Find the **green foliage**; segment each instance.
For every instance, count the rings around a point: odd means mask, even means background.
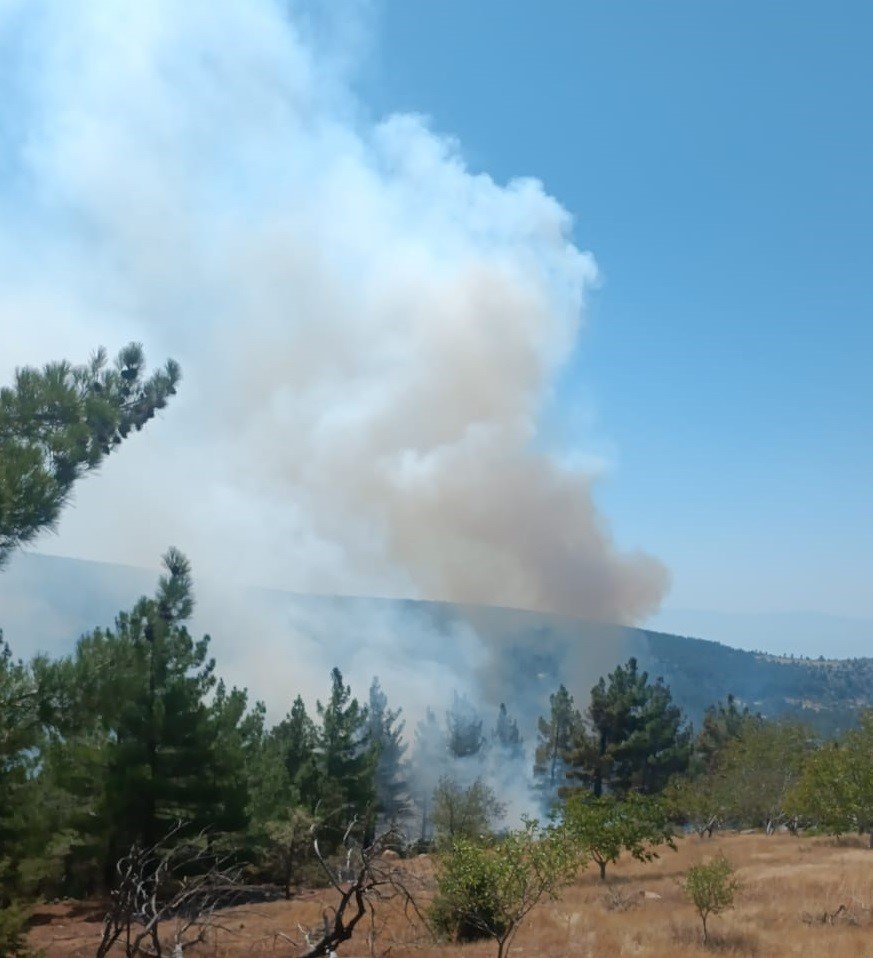
[[[624,851],[641,861],[650,861],[658,857],[657,849],[662,846],[676,848],[666,803],[657,798],[631,794],[623,801],[614,796],[597,796],[582,791],[570,795],[564,809],[564,826],[567,834],[584,857],[598,864],[601,879],[605,881],[607,864],[616,862]]]
[[[698,773],[674,779],[668,794],[674,813],[684,821],[689,823],[701,834],[721,823],[763,828],[769,833],[781,824],[792,821],[791,797],[812,744],[811,734],[805,727],[791,722],[767,720],[738,712],[733,732],[709,739],[720,744],[712,747],[704,760],[693,763]]]
[[[858,728],[846,733],[839,741],[826,743],[807,756],[798,780],[787,801],[789,812],[831,833],[839,835],[852,830],[868,833],[873,848],[873,710],[866,710],[861,716]]]
[[[439,859],[437,875],[437,893],[430,910],[430,919],[435,929],[447,938],[459,942],[490,938],[496,941],[498,958],[507,954],[516,931],[533,908],[544,898],[554,898],[574,877],[577,866],[572,848],[558,829],[542,829],[533,821],[526,821],[521,829],[510,832],[497,842],[484,844],[465,837],[457,838]]]
[[[633,791],[652,795],[663,790],[671,776],[687,768],[691,750],[691,737],[680,708],[673,703],[670,690],[660,678],[651,683],[646,672],[639,671],[636,658],[631,659],[593,687],[587,715],[590,728],[579,727],[576,731],[570,748],[565,755],[569,778],[590,787],[598,797],[606,791],[622,795]]]
[[[493,790],[479,778],[466,788],[449,776],[442,776],[435,790],[432,801],[434,830],[437,840],[444,843],[453,841],[462,837],[473,841],[482,839],[491,833],[505,812],[505,807],[497,798]]]
[[[497,720],[491,736],[492,747],[499,750],[501,759],[512,761],[520,758],[524,755],[523,740],[518,727],[517,721],[509,715],[506,705],[500,702]]]
[[[718,856],[712,860],[690,867],[687,872],[683,882],[684,891],[701,918],[704,944],[709,940],[707,923],[710,915],[717,915],[733,907],[736,895],[742,888],[741,882],[735,877],[733,868],[724,856]]]
[[[302,873],[304,865],[310,860],[313,840],[313,833],[316,822],[316,818],[303,808],[292,808],[287,810],[284,818],[267,822],[262,828],[263,858],[268,879],[277,882],[283,889],[286,899],[290,899],[292,886]]]
[[[180,378],[179,366],[172,360],[146,380],[144,355],[141,346],[132,343],[120,352],[113,367],[108,365],[105,351],[99,350],[87,365],[74,366],[65,361],[50,364],[39,370],[30,367],[17,370],[14,386],[0,389],[0,568],[15,548],[31,540],[41,530],[54,524],[76,480],[95,467],[134,430],[139,430],[174,394]]]
[[[689,824],[702,838],[705,833],[711,835],[726,815],[726,794],[721,777],[714,770],[694,777],[676,777],[665,792],[665,798],[673,816],[679,821]]]
[[[378,678],[374,678],[370,690],[368,708],[368,736],[376,753],[375,778],[375,788],[378,810],[382,818],[389,823],[398,823],[409,812],[410,804],[404,757],[408,746],[403,740],[404,722],[400,719],[401,709],[389,709],[387,697],[381,687]]]
[[[281,795],[275,797],[282,804],[301,804],[312,812],[320,801],[319,772],[316,759],[316,749],[318,742],[318,732],[315,724],[307,712],[302,697],[297,695],[287,716],[270,733],[266,754],[278,758],[285,771],[280,788]],[[279,772],[275,765],[270,771],[273,777]],[[262,787],[266,780],[261,778]]]
[[[726,815],[737,824],[764,828],[768,833],[788,818],[788,798],[799,776],[812,742],[811,734],[804,726],[790,722],[753,721],[747,724],[741,734],[726,745],[715,772],[716,788]]]
[[[34,765],[34,750],[40,740],[39,692],[32,670],[14,658],[0,631],[0,848],[7,847],[15,828],[14,815],[21,806],[27,804],[26,793],[30,791],[29,781]]]
[[[446,714],[446,747],[449,755],[457,759],[467,758],[479,754],[486,742],[483,732],[483,720],[476,709],[466,697],[453,691],[452,705]]]
[[[371,831],[374,822],[376,801],[374,775],[376,764],[376,753],[371,744],[368,732],[368,710],[353,697],[338,668],[331,671],[331,694],[326,703],[317,702],[317,712],[321,724],[317,731],[314,755],[315,776],[317,780],[319,815],[326,824],[323,832],[327,843],[340,841],[345,828],[345,822],[355,817],[365,825],[365,831]]]
[[[752,715],[747,707],[739,708],[733,695],[729,694],[725,703],[720,702],[705,709],[701,730],[694,744],[694,752],[692,760],[692,770],[697,771],[711,772],[717,767],[727,746],[742,736],[745,731],[760,721],[760,717]]]
[[[546,805],[551,806],[557,798],[559,789],[564,783],[567,770],[566,757],[570,754],[574,741],[580,737],[583,724],[582,716],[575,705],[573,697],[563,684],[549,698],[549,715],[538,719],[538,738],[535,753],[534,773],[539,789],[543,793]]]
[[[28,673],[6,659],[2,675],[28,681],[35,720],[21,725],[34,728],[19,764],[26,766],[5,804],[14,840],[4,844],[9,882],[26,894],[87,894],[112,882],[116,859],[134,842],[148,845],[182,819],[193,829],[208,828],[214,833],[241,831],[248,824],[248,758],[263,736],[263,708],[248,712],[246,692],[216,684],[208,653],[209,637],[194,641],[184,624],[194,608],[189,563],[173,549],[165,558],[166,571],[153,598],[141,598],[131,612],[119,614],[113,630],[97,630],[79,641],[74,655],[54,661],[37,658]]]
[[[0,907],[0,954],[5,958],[41,958],[43,951],[38,952],[28,946],[25,935],[26,924],[28,917],[28,910],[17,903],[11,903],[4,907]]]

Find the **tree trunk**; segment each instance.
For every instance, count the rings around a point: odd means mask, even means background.
[[[606,877],[606,873],[607,861],[602,861],[598,863],[600,873],[600,877],[601,881],[605,881]]]
[[[703,944],[706,945],[708,944],[707,916],[702,916],[703,934]]]

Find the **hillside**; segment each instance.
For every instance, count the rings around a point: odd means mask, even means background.
[[[687,713],[697,722],[706,706],[732,693],[751,708],[768,716],[797,715],[827,733],[849,725],[858,706],[873,705],[873,658],[845,660],[794,659],[740,650],[712,641],[517,610],[404,600],[306,596],[262,590],[239,591],[238,603],[251,610],[268,609],[288,652],[303,633],[310,648],[321,648],[345,662],[354,648],[367,669],[368,642],[374,661],[396,656],[430,661],[442,666],[466,667],[470,656],[463,637],[473,635],[486,654],[474,667],[486,698],[513,700],[520,715],[535,716],[559,681],[584,694],[597,677],[634,654],[652,675],[662,675]],[[0,577],[0,623],[16,654],[27,656],[41,650],[56,654],[68,651],[82,631],[111,623],[116,612],[153,588],[156,574],[148,570],[32,554],[18,554]],[[224,607],[215,604],[207,587],[195,627],[213,633],[220,661],[237,658],[240,674],[232,676],[269,700],[273,686],[259,687],[257,673],[246,670],[247,661],[227,620]],[[393,638],[386,657],[386,634]],[[234,592],[222,586],[222,595]]]
[[[868,850],[857,837],[840,840],[774,835],[721,833],[712,839],[681,838],[675,853],[666,849],[650,864],[623,855],[604,884],[590,866],[557,901],[546,901],[533,911],[519,933],[511,954],[520,958],[624,958],[691,958],[711,954],[741,958],[835,956],[873,957],[873,887]],[[185,952],[193,958],[247,958],[252,955],[277,956],[295,953],[288,943],[301,940],[299,928],[318,924],[323,909],[337,900],[330,890],[301,889],[292,900],[241,906],[223,914],[221,925],[207,943]],[[367,937],[375,926],[379,945],[387,946],[393,958],[493,958],[493,943],[434,945],[411,909],[405,914],[396,902],[382,906],[379,924],[361,923],[359,932],[342,955],[386,954]],[[45,951],[45,958],[92,958],[101,930],[99,904],[66,901],[37,906],[30,942]],[[743,884],[735,908],[711,919],[711,946],[700,945],[700,922],[677,881],[690,867],[720,852],[733,863]],[[422,903],[430,899],[432,862],[424,856],[399,863],[406,881]]]

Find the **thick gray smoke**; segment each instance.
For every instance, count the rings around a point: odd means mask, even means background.
[[[353,93],[353,64],[365,20],[339,34],[324,21],[280,0],[151,0],[147,3],[81,0],[0,0],[0,375],[6,380],[14,367],[141,339],[154,361],[173,355],[186,373],[183,389],[166,414],[109,461],[100,477],[83,483],[48,551],[151,567],[170,542],[188,552],[200,577],[305,591],[411,596],[549,610],[605,621],[632,622],[654,610],[666,587],[665,570],[652,558],[618,552],[592,502],[589,476],[539,442],[539,419],[579,333],[585,295],[597,275],[593,259],[573,245],[570,215],[531,178],[501,185],[466,168],[458,145],[410,114],[372,121]],[[229,644],[251,625],[251,609],[225,608],[209,626]],[[258,640],[288,649],[287,632],[270,619]],[[333,659],[301,645],[296,659],[306,672]],[[392,652],[377,644],[368,665],[387,679]],[[271,671],[270,658],[240,655],[241,671]],[[234,605],[220,588],[204,591],[212,610]]]

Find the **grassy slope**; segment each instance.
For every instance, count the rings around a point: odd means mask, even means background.
[[[560,901],[540,906],[520,933],[512,953],[517,958],[543,958],[637,956],[644,958],[680,958],[714,953],[739,956],[815,956],[873,958],[873,853],[855,841],[837,843],[828,839],[729,834],[711,840],[683,839],[676,854],[668,850],[652,865],[622,860],[603,885],[590,867]],[[300,938],[296,923],[315,925],[326,900],[318,893],[304,893],[298,900],[254,906],[223,915],[224,932],[205,946],[185,953],[190,958],[240,958],[251,955],[291,956],[297,953],[277,932]],[[734,864],[745,886],[733,911],[711,919],[712,947],[708,952],[700,946],[697,920],[677,882],[689,865],[722,850]],[[428,945],[420,929],[411,928],[399,913],[379,925],[376,946],[371,953],[367,940],[370,923],[362,923],[361,933],[340,955],[382,954],[390,944],[392,958],[483,958],[495,952],[486,943],[462,947]],[[46,958],[91,958],[100,923],[75,917],[71,904],[46,906],[31,936],[34,944],[46,949]],[[846,909],[831,926],[820,921],[825,911],[833,912],[842,904]],[[409,865],[426,878],[430,872],[430,861],[418,859]]]

